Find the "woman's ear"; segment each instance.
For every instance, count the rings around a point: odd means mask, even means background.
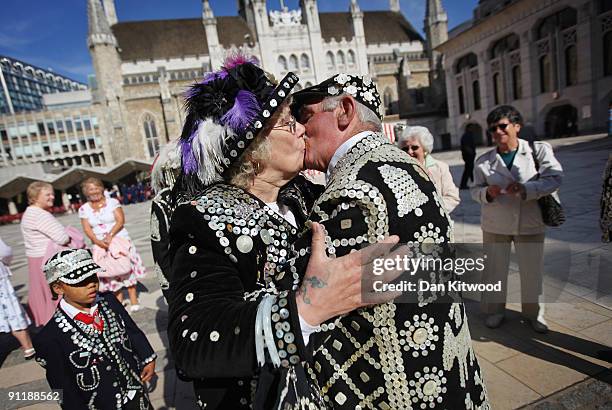
[[[341,99],[339,107],[341,108],[338,112],[338,126],[340,130],[346,129],[352,122],[356,115],[356,110],[357,108],[355,99],[346,95],[345,97]]]
[[[63,291],[63,287],[60,283],[56,282],[55,282],[51,284],[51,291],[57,295],[63,296],[64,292]]]

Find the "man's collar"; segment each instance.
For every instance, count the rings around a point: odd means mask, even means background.
[[[86,313],[81,311],[72,305],[67,302],[62,298],[59,303],[60,307],[66,314],[66,315],[72,319],[79,313]],[[99,296],[96,296],[96,299],[94,303],[91,307],[89,313],[93,315],[93,313],[97,310],[99,298]]]
[[[372,131],[362,131],[347,140],[338,147],[331,159],[328,166],[326,173],[326,182],[328,181],[335,167],[340,159],[355,145],[362,139],[371,134],[372,134]]]

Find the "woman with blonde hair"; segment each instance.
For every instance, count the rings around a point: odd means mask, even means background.
[[[145,270],[142,260],[129,236],[124,226],[125,216],[119,201],[104,194],[104,186],[101,180],[92,177],[84,180],[81,185],[82,191],[88,201],[79,208],[79,216],[84,232],[94,246],[94,254],[100,251],[109,251],[114,238],[118,238],[117,242],[122,244],[122,251],[129,260],[128,271],[123,270],[114,272],[106,266],[107,276],[100,277],[100,291],[113,291],[119,300],[123,302],[123,288],[127,288],[131,305],[129,310],[133,312],[140,309],[136,290],[137,280],[145,276]],[[119,269],[121,264],[112,265]],[[113,248],[110,253],[114,253]]]
[[[397,144],[400,148],[418,161],[427,171],[438,192],[442,198],[444,207],[449,214],[457,207],[460,202],[459,191],[454,182],[449,167],[446,163],[434,159],[431,153],[433,149],[434,139],[431,133],[426,127],[418,126],[406,126],[398,133],[397,140]]]
[[[28,302],[32,318],[36,326],[42,326],[48,322],[55,310],[56,302],[52,300],[52,296],[41,268],[45,262],[45,255],[50,242],[60,246],[68,245],[71,239],[62,225],[48,210],[53,207],[55,197],[52,185],[41,181],[37,181],[30,184],[27,189],[27,195],[29,204],[21,220],[21,229],[24,240],[25,252],[28,259],[29,277]]]

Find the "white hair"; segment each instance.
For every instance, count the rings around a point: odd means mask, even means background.
[[[181,156],[177,139],[169,142],[160,149],[159,153],[154,162],[151,172],[151,186],[156,193],[165,188],[170,188],[173,186],[176,175],[179,173],[181,165]]]
[[[373,127],[373,131],[378,132],[382,132],[382,125],[381,121],[378,117],[375,112],[363,104],[356,100],[355,99],[357,116],[361,122],[365,124],[369,124]],[[351,96],[350,94],[346,93],[340,95],[332,97],[327,97],[323,100],[322,107],[323,111],[332,111],[339,106],[342,99],[347,96]]]
[[[432,152],[434,143],[434,138],[430,131],[426,127],[420,126],[407,126],[397,132],[396,131],[397,145],[401,147],[406,140],[413,139],[418,139],[426,154],[430,154]]]

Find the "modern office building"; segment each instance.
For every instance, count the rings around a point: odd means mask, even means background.
[[[30,111],[39,110],[43,108],[43,103],[42,98],[43,94],[86,89],[86,85],[44,69],[32,65],[9,57],[0,55],[0,114],[11,114]]]

